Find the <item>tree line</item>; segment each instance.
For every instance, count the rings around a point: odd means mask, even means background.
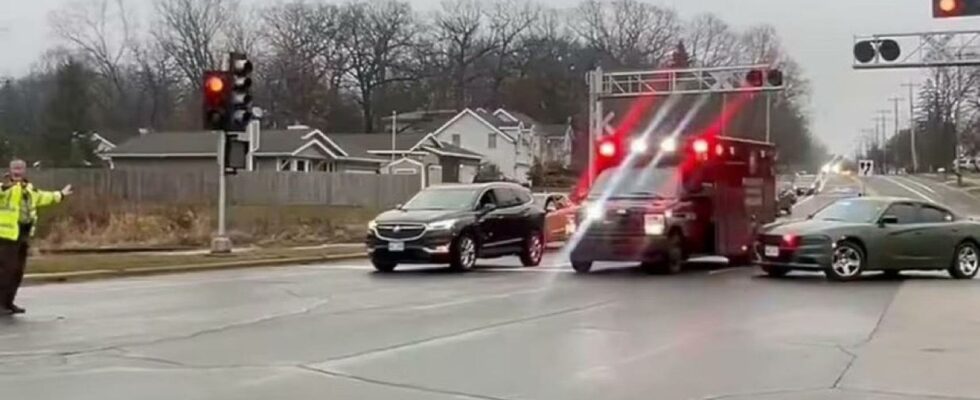
[[[961,156],[973,158],[980,155],[980,71],[978,67],[943,67],[928,69],[924,75],[925,79],[914,93],[915,98],[910,123],[895,133],[894,116],[888,115],[886,134],[888,138],[883,147],[880,139],[866,138],[863,156],[881,162],[887,158],[889,165],[912,171],[912,131],[907,127],[914,126],[917,158],[920,171],[935,171],[941,168],[950,168],[954,159]],[[908,98],[899,111],[901,119],[907,121],[909,117]]]
[[[808,86],[798,65],[784,52],[775,29],[764,24],[737,31],[712,13],[684,20],[672,9],[638,0],[585,0],[566,8],[550,8],[529,0],[447,0],[434,10],[417,10],[404,0],[355,0],[339,3],[309,0],[245,7],[233,0],[155,0],[145,18],[122,0],[81,0],[50,14],[50,27],[62,44],[47,51],[27,75],[0,79],[0,153],[26,155],[58,166],[92,161],[88,142],[78,139],[93,131],[119,141],[143,128],[155,130],[197,130],[200,125],[200,81],[203,71],[218,68],[226,51],[245,51],[255,63],[255,102],[264,109],[263,125],[276,128],[301,123],[329,132],[377,132],[384,117],[395,111],[503,106],[523,112],[545,123],[564,123],[570,116],[584,134],[587,118],[585,72],[599,66],[610,69],[663,67],[667,65],[710,66],[771,62],[786,71],[787,90],[773,96],[773,133],[787,163],[805,163],[824,158],[823,146],[811,137],[807,117]],[[760,111],[742,118],[753,131],[764,125]]]

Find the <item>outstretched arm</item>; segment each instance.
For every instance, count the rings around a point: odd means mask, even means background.
[[[36,191],[37,199],[36,204],[38,208],[46,207],[52,205],[60,203],[64,198],[66,196],[72,193],[71,185],[67,185],[61,191],[46,191],[38,190]]]

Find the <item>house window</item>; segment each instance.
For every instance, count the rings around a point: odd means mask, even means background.
[[[278,159],[277,161],[277,165],[276,170],[279,171],[290,171],[292,163],[290,162],[293,160],[287,159]]]
[[[461,139],[459,134],[453,134],[451,137],[452,144],[457,147],[461,145]]]
[[[294,168],[293,170],[299,172],[310,172],[311,168],[311,161],[309,160],[293,160],[295,161]]]
[[[497,137],[496,133],[490,133],[488,136],[488,148],[492,149],[496,149],[497,147]]]

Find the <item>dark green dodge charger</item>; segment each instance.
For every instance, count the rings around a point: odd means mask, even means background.
[[[844,281],[856,279],[865,271],[882,271],[887,274],[896,274],[902,270],[947,270],[952,277],[959,279],[972,279],[980,268],[980,249],[977,244],[980,239],[980,222],[958,216],[943,207],[930,203],[901,198],[871,197],[839,199],[804,220],[776,222],[763,227],[754,245],[759,264],[769,276],[783,276],[793,270],[810,270],[823,271],[830,280]]]

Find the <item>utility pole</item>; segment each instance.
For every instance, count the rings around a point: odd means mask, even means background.
[[[894,113],[893,111],[894,119],[894,133],[893,137],[898,138],[899,132],[899,124],[898,105],[903,99],[900,97],[893,97],[888,99],[893,103],[894,107]],[[896,162],[898,161],[896,157]]]
[[[887,122],[887,117],[890,112],[888,109],[877,110],[881,124],[882,148],[882,168],[885,174],[889,173],[888,172],[888,160],[889,162],[887,146],[888,148]]]
[[[921,85],[912,82],[900,85],[909,89],[909,120],[910,140],[911,150],[912,170],[913,174],[918,172],[918,161],[917,152],[915,119],[914,112],[915,104],[914,89]]]
[[[397,121],[397,111],[393,110],[392,113],[392,117],[391,140],[391,151],[392,149],[391,157],[391,161],[395,161],[396,143],[396,135],[397,129],[396,131]]]

